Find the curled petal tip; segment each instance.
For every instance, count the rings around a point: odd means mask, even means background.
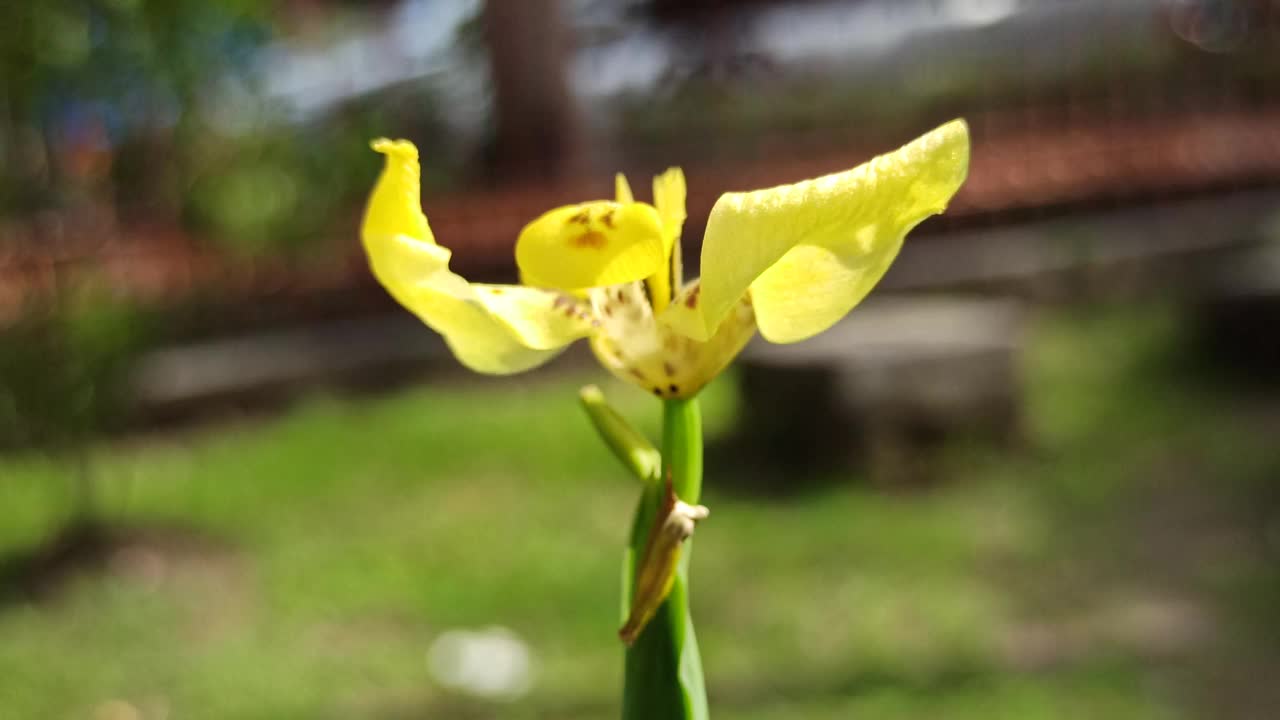
[[[415,145],[411,142],[407,140],[394,140],[387,138],[378,138],[370,141],[370,147],[375,151],[385,155],[403,158],[418,159],[418,151]]]

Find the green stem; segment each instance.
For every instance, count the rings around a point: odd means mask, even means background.
[[[663,449],[664,473],[671,472],[677,497],[690,504],[697,504],[700,500],[703,466],[703,448],[701,415],[697,398],[668,400],[664,402]]]
[[[671,592],[654,617],[626,653],[622,720],[707,720],[708,712],[701,664],[688,605],[688,569],[693,542],[687,541],[683,549],[678,573]],[[664,404],[663,445],[663,477],[670,473],[676,495],[687,503],[696,504],[700,498],[702,478],[702,437],[700,408],[696,399],[668,399]],[[637,558],[641,557],[660,501],[664,483],[651,483],[646,489],[637,508],[624,573],[624,616],[629,603]]]

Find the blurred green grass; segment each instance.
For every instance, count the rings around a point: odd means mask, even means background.
[[[380,399],[317,397],[274,419],[104,445],[93,450],[102,513],[113,525],[170,529],[169,542],[118,551],[102,572],[82,572],[52,596],[0,605],[0,709],[13,718],[90,717],[107,699],[127,700],[149,718],[612,718],[621,680],[616,576],[636,489],[595,438],[576,404],[577,377],[435,384]],[[1241,419],[1234,395],[1184,381],[1177,368],[1177,317],[1169,310],[1148,308],[1055,314],[1041,319],[1030,341],[1025,370],[1032,447],[1018,454],[961,446],[945,458],[946,482],[926,491],[886,494],[853,477],[838,477],[802,493],[736,493],[733,479],[709,467],[706,500],[714,515],[698,532],[692,598],[716,716],[762,720],[845,718],[1174,718],[1199,716],[1214,698],[1184,680],[1224,633],[1196,636],[1197,623],[1234,606],[1239,587],[1267,585],[1275,570],[1244,562],[1227,581],[1156,570],[1145,553],[1149,511],[1174,487],[1244,505],[1276,465],[1266,434]],[[531,693],[510,705],[466,698],[433,684],[424,654],[444,629],[506,625],[528,641],[538,665]],[[57,531],[75,467],[61,460],[32,456],[0,458],[0,554],[29,551]],[[1169,626],[1194,644],[1173,657],[1126,621],[1108,622],[1116,595],[1193,606],[1192,621]],[[730,430],[738,402],[730,377],[708,388],[703,405],[711,438]],[[611,384],[609,398],[656,438],[659,407],[648,396]],[[1173,486],[1163,469],[1173,457],[1185,478]]]

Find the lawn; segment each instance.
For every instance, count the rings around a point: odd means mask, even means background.
[[[38,594],[10,592],[0,609],[0,717],[146,719],[615,718],[620,679],[617,570],[637,488],[596,440],[575,402],[580,377],[560,373],[528,379],[442,381],[380,398],[312,397],[277,417],[108,443],[92,451],[102,517],[131,532],[100,566],[73,573]],[[868,718],[1042,719],[1263,717],[1276,692],[1261,676],[1280,667],[1274,606],[1280,594],[1276,556],[1277,402],[1193,379],[1181,362],[1183,335],[1166,309],[1111,309],[1040,317],[1025,362],[1030,446],[1015,454],[968,446],[949,451],[939,486],[908,492],[878,492],[854,473],[805,484],[803,492],[744,492],[710,465],[704,501],[714,513],[700,528],[693,563],[693,603],[715,717],[749,720]],[[530,690],[511,702],[476,698],[441,686],[431,675],[427,650],[445,630],[506,626],[528,644],[535,669]],[[14,556],[48,541],[63,520],[75,464],[63,459],[0,457],[0,555]],[[738,398],[730,377],[706,391],[704,407],[709,435],[730,433]],[[606,385],[610,398],[656,436],[658,403],[630,388]]]

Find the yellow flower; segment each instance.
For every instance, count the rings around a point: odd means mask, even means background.
[[[418,150],[408,141],[375,140],[372,145],[387,161],[369,202],[362,229],[363,242],[376,277],[399,302],[442,335],[462,364],[482,373],[511,374],[541,365],[577,339],[586,337],[603,365],[616,375],[662,397],[692,397],[739,353],[757,329],[768,342],[787,343],[803,340],[831,327],[868,294],[889,267],[909,230],[930,215],[942,212],[966,176],[969,152],[968,127],[958,119],[929,132],[905,146],[847,171],[771,189],[721,195],[709,215],[701,255],[701,279],[683,283],[680,265],[680,235],[685,216],[685,180],[680,169],[670,169],[653,180],[654,204],[635,201],[623,175],[616,176],[616,200],[589,202],[553,209],[528,224],[518,236],[515,253],[523,285],[472,284],[449,269],[450,251],[436,243],[420,204]]]

